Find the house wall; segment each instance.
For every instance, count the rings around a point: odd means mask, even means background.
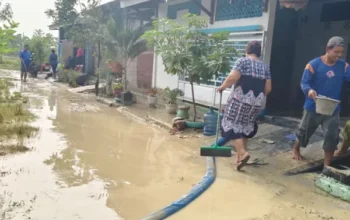
[[[343,0],[339,1],[333,0],[326,0],[322,1],[311,1],[305,10],[301,12],[298,26],[297,41],[295,49],[295,55],[293,71],[292,88],[291,95],[292,93],[291,101],[298,99],[303,101],[303,94],[301,93],[299,84],[301,79],[302,74],[306,64],[311,60],[325,53],[325,47],[330,37],[336,36],[340,36],[344,38],[346,46],[350,43],[350,30],[346,29],[343,27],[346,21],[331,22],[329,28],[325,28],[325,23],[320,22],[321,8],[323,4],[327,3],[331,3],[348,1],[350,0]],[[344,56],[347,54],[348,47],[345,51]]]
[[[137,63],[138,57],[137,57],[131,61],[127,67],[127,81],[129,86],[136,88],[138,87],[137,84]]]
[[[209,24],[210,17],[202,10],[199,14],[208,20],[208,28],[212,29],[223,28],[247,26],[256,25],[260,25],[265,33],[265,37],[263,40],[264,47],[263,51],[264,57],[264,62],[269,63],[270,59],[272,39],[274,20],[276,5],[276,1],[270,0],[268,6],[268,12],[262,12],[262,16],[260,17],[237,19],[231,20],[215,21],[214,24]],[[191,101],[192,97],[189,83],[182,81],[180,81],[178,76],[173,76],[169,75],[165,72],[161,57],[155,55],[153,79],[153,86],[160,88],[164,88],[168,87],[173,88],[178,88],[183,90],[185,94],[184,98]],[[198,102],[209,106],[213,101],[215,93],[215,89],[213,86],[201,85],[195,85],[195,97]],[[179,0],[175,1],[171,1],[167,3],[160,4],[159,9],[159,18],[167,17],[168,11],[168,7],[176,4],[189,2],[185,0]],[[176,21],[181,22],[181,16],[191,11],[196,11],[192,6],[190,9],[184,9],[177,11]],[[201,2],[205,8],[210,9],[211,0],[202,0]],[[226,90],[223,95],[223,100],[225,103],[231,90]],[[217,104],[220,98],[216,97],[216,102]],[[224,0],[216,0],[219,1],[226,1]]]
[[[61,47],[62,53],[61,51],[62,60],[63,62],[68,59],[69,56],[73,56],[73,43],[71,41],[67,40],[62,40]]]

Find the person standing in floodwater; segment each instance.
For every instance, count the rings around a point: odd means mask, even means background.
[[[56,54],[54,49],[52,49],[51,52],[49,59],[49,62],[51,66],[53,74],[53,78],[56,78],[57,68],[58,63],[58,59],[57,54]]]
[[[304,111],[303,116],[296,135],[297,139],[295,143],[293,151],[294,159],[298,160],[302,160],[302,157],[300,153],[300,147],[305,148],[308,144],[310,138],[321,124],[324,134],[324,141],[323,145],[324,155],[324,166],[330,165],[339,141],[339,119],[340,105],[338,105],[333,115],[329,116],[323,115],[316,113],[316,107],[315,100],[318,95],[328,97],[333,99],[340,100],[341,91],[344,80],[350,81],[350,66],[343,60],[341,58],[344,52],[345,46],[344,39],[340,37],[332,37],[327,43],[325,55],[314,59],[306,65],[301,81],[301,88],[305,96]]]
[[[21,76],[20,74],[21,81],[27,82],[26,81],[27,75],[29,68],[29,66],[31,62],[31,53],[29,51],[29,45],[24,45],[24,49],[20,51],[19,56],[19,57],[21,64]]]
[[[218,90],[221,93],[232,85],[234,85],[234,88],[229,96],[222,121],[222,136],[233,141],[233,144],[236,148],[237,152],[236,156],[237,170],[240,170],[247,163],[250,158],[250,154],[247,150],[247,145],[248,139],[253,137],[256,135],[258,128],[256,121],[258,115],[266,101],[266,97],[271,91],[272,87],[270,71],[268,65],[263,63],[260,59],[261,53],[261,43],[254,41],[248,44],[246,48],[246,57],[243,57],[237,60],[231,72]]]

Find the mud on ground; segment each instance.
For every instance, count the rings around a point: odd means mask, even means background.
[[[21,220],[25,219],[48,220],[46,219],[89,220],[103,219],[107,220],[124,219],[130,220],[139,219],[156,210],[178,199],[189,191],[203,176],[206,168],[205,159],[199,156],[199,146],[209,143],[201,138],[180,138],[169,135],[168,131],[152,125],[145,120],[137,121],[120,113],[115,109],[97,103],[94,97],[87,95],[79,95],[68,92],[67,88],[41,79],[30,79],[28,83],[20,85],[18,89],[28,97],[28,108],[37,117],[31,125],[41,129],[38,135],[24,142],[31,150],[22,154],[9,155],[0,159],[0,213],[1,219]],[[314,187],[313,182],[316,174],[311,174],[289,177],[282,176],[279,169],[290,164],[290,155],[282,155],[268,159],[269,165],[256,167],[246,167],[245,172],[239,173],[233,170],[233,158],[217,158],[217,178],[214,184],[201,196],[187,207],[168,219],[250,219],[295,220],[314,219],[349,219],[349,204],[333,198]]]

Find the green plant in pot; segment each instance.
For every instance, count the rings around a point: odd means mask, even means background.
[[[155,107],[157,103],[157,96],[156,96],[158,92],[156,88],[151,88],[153,89],[149,89],[147,93],[148,95],[148,103],[150,107]]]
[[[179,96],[183,96],[184,94],[182,90],[175,88],[177,89],[171,89],[168,87],[164,89],[164,94],[163,94],[165,102],[166,109],[169,114],[176,114],[178,105],[177,104],[177,97]]]
[[[123,84],[121,83],[114,83],[113,86],[113,92],[116,97],[120,97],[123,90]]]

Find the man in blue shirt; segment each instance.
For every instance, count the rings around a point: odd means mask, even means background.
[[[326,166],[330,165],[339,140],[339,117],[340,105],[338,105],[333,115],[331,116],[323,115],[316,113],[316,107],[315,100],[317,96],[324,96],[333,99],[340,100],[341,91],[344,80],[350,81],[350,66],[343,60],[341,58],[343,54],[345,45],[343,38],[339,37],[333,37],[328,42],[325,55],[314,59],[306,65],[301,81],[301,88],[305,95],[304,113],[297,134],[296,133],[297,139],[293,149],[294,159],[301,160],[300,147],[307,147],[310,138],[321,124],[324,134],[324,142],[323,146],[324,152],[324,165]]]
[[[58,59],[57,54],[56,54],[54,49],[52,49],[51,52],[49,59],[50,64],[52,69],[53,74],[53,78],[56,78],[57,67],[58,63]]]
[[[27,75],[29,68],[30,63],[31,61],[30,57],[31,55],[29,51],[29,46],[27,45],[25,45],[23,50],[20,51],[19,56],[19,57],[21,61],[21,81],[27,82],[26,81]]]

